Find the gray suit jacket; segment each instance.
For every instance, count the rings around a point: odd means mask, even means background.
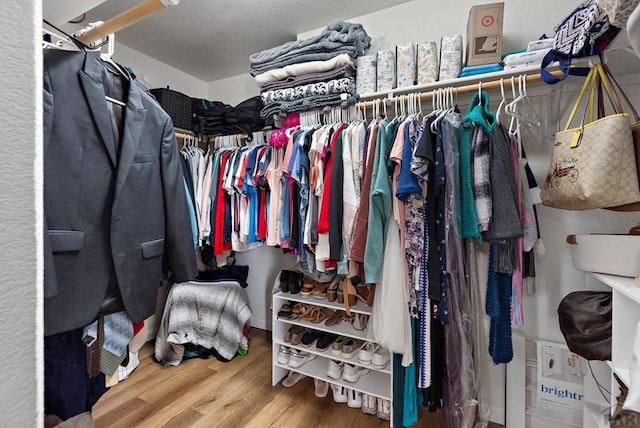
[[[44,53],[44,151],[45,259],[45,334],[49,335],[88,325],[95,319],[103,301],[111,275],[115,275],[124,307],[134,322],[139,322],[155,312],[158,287],[163,274],[163,256],[177,281],[188,281],[197,275],[183,181],[182,168],[171,119],[156,102],[133,82],[129,85],[119,142],[115,140],[102,77],[104,67],[97,52],[72,52],[47,49]]]

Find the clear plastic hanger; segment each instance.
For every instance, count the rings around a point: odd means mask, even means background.
[[[528,96],[527,97],[526,83],[527,75],[520,75],[518,79],[519,93],[518,97],[515,99],[505,107],[505,111],[512,116],[529,126],[533,126],[540,127],[540,120]]]

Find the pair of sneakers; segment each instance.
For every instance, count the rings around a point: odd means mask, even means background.
[[[337,403],[346,403],[348,407],[353,408],[361,408],[362,404],[362,393],[358,391],[336,384],[330,384],[334,401]]]
[[[282,365],[286,365],[292,368],[298,368],[310,361],[316,358],[316,355],[308,352],[292,348],[289,348],[283,345],[281,345],[278,353],[277,362]]]
[[[333,379],[342,379],[348,382],[354,383],[358,381],[360,377],[367,374],[370,369],[364,367],[348,364],[344,362],[335,360],[330,360],[328,369],[327,376]]]
[[[358,361],[365,366],[371,366],[377,369],[382,369],[387,366],[390,360],[390,352],[384,347],[372,342],[367,342],[358,352]]]
[[[337,403],[346,403],[349,408],[360,408],[363,413],[370,415],[376,415],[381,419],[386,420],[390,420],[390,401],[383,399],[335,384],[330,384],[334,401]]]

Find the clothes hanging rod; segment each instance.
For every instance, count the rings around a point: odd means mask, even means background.
[[[420,100],[422,101],[431,99],[433,91],[449,87],[453,87],[456,94],[470,93],[478,91],[480,83],[482,90],[491,90],[500,89],[500,79],[483,82],[481,76],[474,76],[476,81],[472,84],[457,86],[455,80],[439,82],[432,84],[415,87],[399,88],[395,90],[402,94],[397,94],[392,91],[378,94],[364,95],[364,98],[370,98],[370,100],[358,102],[356,106],[363,108],[371,107],[381,100],[385,100],[398,98],[404,95],[413,94],[418,94]],[[538,83],[542,81],[539,71],[535,74],[525,74],[527,73],[506,75],[503,79],[503,83],[506,87],[510,82],[511,77],[526,76],[527,84],[534,83]],[[563,74],[561,70],[555,70],[550,72],[554,77],[559,77]]]
[[[130,26],[163,9],[175,6],[179,3],[179,0],[146,0],[141,3],[104,22],[103,24],[88,31],[77,38],[81,42],[88,45],[96,41],[104,38],[108,35],[119,31]]]

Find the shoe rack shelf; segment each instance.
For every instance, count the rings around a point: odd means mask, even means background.
[[[370,373],[377,372],[391,375],[391,360],[384,368],[376,368],[370,365],[362,364],[358,359],[357,354],[351,358],[345,358],[340,355],[333,355],[329,349],[322,351],[317,349],[315,345],[311,347],[307,348],[300,345],[296,346],[286,342],[280,338],[274,338],[273,342],[274,346],[285,346],[292,349],[296,349],[310,353],[326,359],[330,359],[370,369]]]
[[[640,322],[640,286],[636,286],[635,278],[593,273],[593,277],[612,288],[612,358],[609,364],[613,372],[618,375],[622,382],[628,387],[630,386],[630,362],[633,350],[636,327]],[[619,388],[612,375],[611,386],[611,404],[615,406]]]
[[[323,321],[317,324],[301,318],[290,320],[278,318],[277,314],[280,307],[289,302],[297,302],[331,309],[344,311],[344,305],[337,302],[330,302],[325,298],[320,299],[313,297],[303,298],[299,293],[295,294],[279,292],[273,295],[272,346],[272,386],[277,385],[288,375],[289,371],[297,372],[312,378],[318,379],[382,399],[389,400],[391,404],[390,409],[393,414],[393,391],[392,358],[384,368],[379,369],[359,362],[357,353],[351,358],[346,358],[331,353],[330,349],[323,351],[318,350],[315,345],[308,348],[300,345],[293,345],[284,341],[284,336],[291,326],[301,326],[318,331],[332,333],[343,337],[369,341],[368,332],[371,323],[362,331],[357,330],[345,320],[333,326],[326,326]],[[357,382],[349,382],[342,379],[334,379],[327,376],[330,360],[341,361],[354,365],[369,368],[369,372],[359,378]],[[280,345],[308,352],[317,357],[297,368],[292,368],[277,362]],[[353,313],[371,315],[371,309],[359,300],[355,305],[350,308]]]
[[[372,370],[367,374],[362,376],[358,381],[353,383],[340,379],[332,379],[326,375],[328,367],[328,358],[317,357],[313,360],[306,363],[300,367],[294,369],[276,362],[275,365],[288,371],[298,372],[307,376],[325,381],[329,383],[338,384],[347,388],[388,400],[391,400],[392,393],[389,388],[390,376]]]
[[[288,301],[303,303],[324,307],[336,310],[344,310],[344,305],[338,301],[330,302],[324,297],[320,299],[319,298],[311,297],[306,298],[302,297],[300,293],[292,294],[288,293],[278,292],[275,296]],[[350,307],[350,310],[355,313],[359,313],[369,315],[371,315],[371,308],[369,307],[360,300],[356,300],[356,305]]]

